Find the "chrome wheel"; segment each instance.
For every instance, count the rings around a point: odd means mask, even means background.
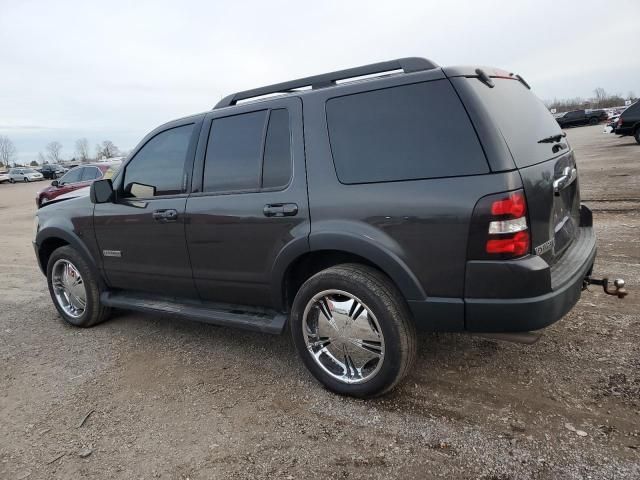
[[[77,268],[69,261],[65,259],[61,259],[56,261],[52,269],[52,284],[55,298],[58,304],[66,314],[73,318],[78,318],[82,316],[85,311],[87,298],[86,289],[82,278]]]
[[[304,311],[302,325],[304,340],[308,351],[317,364],[328,374],[338,381],[349,384],[362,383],[372,379],[379,371],[384,361],[385,347],[383,334],[376,317],[362,301],[347,292],[339,290],[326,290],[315,295],[308,303]]]

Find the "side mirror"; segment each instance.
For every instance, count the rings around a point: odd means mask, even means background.
[[[59,184],[58,180],[54,180],[51,182],[51,186],[56,187],[60,186],[59,185]]]
[[[97,204],[103,203],[107,203],[112,201],[114,192],[112,183],[111,179],[100,179],[102,180],[97,180],[91,184],[90,189],[90,199],[92,203]]]

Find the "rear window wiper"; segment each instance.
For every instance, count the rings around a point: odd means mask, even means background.
[[[559,142],[562,138],[566,137],[566,132],[562,132],[562,133],[543,138],[536,143],[552,143]]]

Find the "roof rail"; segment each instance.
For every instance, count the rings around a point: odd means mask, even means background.
[[[324,88],[336,85],[336,81],[397,70],[402,70],[406,73],[435,69],[439,66],[428,59],[417,57],[408,57],[371,64],[298,79],[235,93],[225,97],[216,104],[214,109],[222,108],[234,105],[239,101],[276,93],[288,93],[296,89],[307,87],[314,89]]]

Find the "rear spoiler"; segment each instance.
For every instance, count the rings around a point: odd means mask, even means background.
[[[513,79],[521,82],[527,89],[531,89],[530,85],[519,75],[508,71],[493,67],[481,66],[453,66],[451,67],[445,67],[441,69],[448,78],[458,77],[479,78],[484,83],[491,88],[494,86],[492,78]]]

